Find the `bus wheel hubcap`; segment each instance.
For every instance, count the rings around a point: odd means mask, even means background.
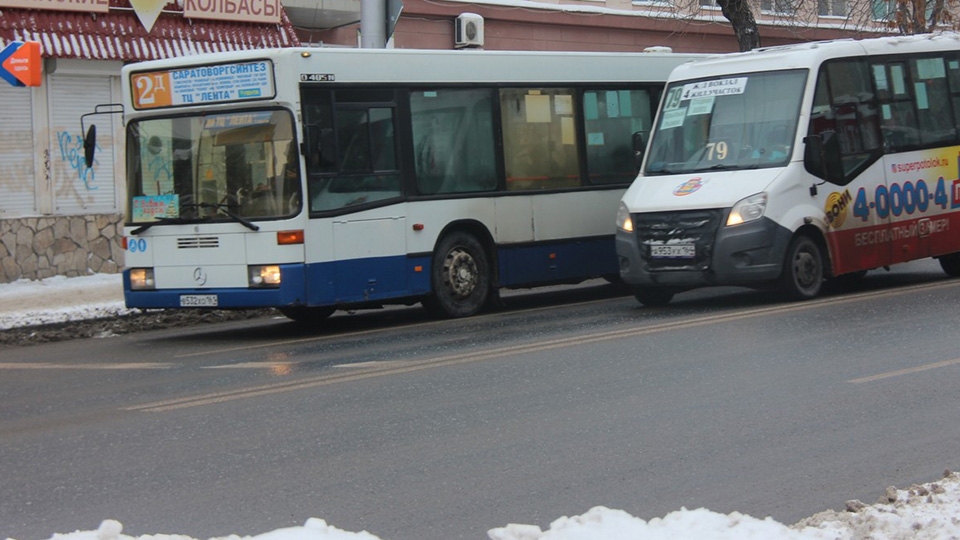
[[[818,268],[817,263],[811,253],[799,253],[795,261],[795,273],[798,283],[805,287],[809,287],[815,282]]]
[[[472,293],[477,286],[478,276],[478,272],[476,264],[472,256],[461,249],[454,249],[448,255],[444,267],[446,280],[453,292],[459,296],[465,297]]]

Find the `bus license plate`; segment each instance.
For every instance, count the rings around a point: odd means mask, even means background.
[[[683,244],[673,244],[669,245],[657,245],[651,246],[651,256],[657,258],[691,258],[695,257],[696,251],[695,245]]]
[[[218,307],[218,296],[214,294],[212,295],[180,295],[180,307]]]

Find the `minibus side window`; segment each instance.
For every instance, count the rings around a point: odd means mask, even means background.
[[[882,149],[878,109],[866,64],[861,61],[840,60],[824,64],[819,72],[808,134],[817,136],[831,131],[839,140],[844,185],[882,155]]]

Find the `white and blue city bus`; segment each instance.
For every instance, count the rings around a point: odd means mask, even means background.
[[[420,302],[442,317],[474,315],[503,288],[530,287],[618,275],[613,222],[618,202],[638,170],[636,141],[649,129],[665,81],[673,68],[695,56],[670,53],[590,53],[291,48],[202,55],[127,65],[122,70],[127,182],[124,288],[128,308],[276,308],[294,320],[318,320],[338,309]]]

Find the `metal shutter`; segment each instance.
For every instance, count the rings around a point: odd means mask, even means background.
[[[96,76],[50,75],[48,93],[51,140],[50,144],[55,210],[56,214],[112,213],[117,211],[115,174],[114,129],[115,115],[100,115],[89,117],[85,122],[86,128],[92,123],[97,125],[97,146],[94,166],[88,170],[84,164],[83,137],[81,130],[81,114],[93,112],[95,105],[112,103],[110,76]]]
[[[36,194],[34,129],[32,116],[32,92],[31,88],[14,87],[4,82],[0,88],[0,101],[3,105],[2,120],[0,124],[0,218],[9,218],[37,215]]]

